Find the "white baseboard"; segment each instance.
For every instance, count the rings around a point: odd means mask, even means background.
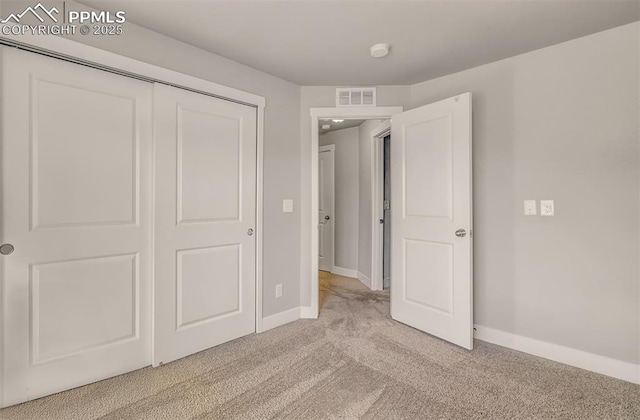
[[[275,328],[300,319],[300,307],[297,307],[269,316],[263,318],[262,327],[262,332]]]
[[[477,339],[527,353],[544,358],[616,378],[640,385],[640,364],[634,364],[568,347],[510,333],[479,325],[475,325],[476,330],[474,335]]]
[[[358,271],[356,270],[341,267],[337,266],[333,266],[332,271],[333,274],[336,274],[342,276],[353,278],[358,278]]]
[[[357,275],[357,279],[370,289],[372,289],[372,285],[371,281],[367,276],[360,272],[358,272]]]
[[[314,311],[312,307],[310,306],[302,306],[299,308],[300,312],[300,318],[307,319],[317,319],[318,315],[317,311]]]

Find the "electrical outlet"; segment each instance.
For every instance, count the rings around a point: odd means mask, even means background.
[[[290,213],[293,212],[293,200],[289,199],[284,199],[283,202],[283,209],[282,211],[286,213]]]
[[[536,201],[534,200],[524,200],[524,214],[527,215],[536,215],[537,213]]]
[[[554,216],[554,200],[541,200],[541,215],[544,216]]]
[[[277,284],[276,286],[275,297],[278,298],[282,297],[282,284]]]

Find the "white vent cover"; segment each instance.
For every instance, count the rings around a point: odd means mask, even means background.
[[[369,87],[365,88],[336,88],[336,107],[348,107],[371,106],[376,106],[376,87]]]

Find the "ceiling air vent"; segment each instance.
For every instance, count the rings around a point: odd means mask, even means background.
[[[336,88],[336,107],[349,107],[372,106],[376,106],[376,87],[372,88]]]

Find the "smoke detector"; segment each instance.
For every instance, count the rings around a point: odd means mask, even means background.
[[[377,58],[381,58],[385,56],[389,53],[390,45],[385,43],[380,43],[374,45],[370,47],[370,52],[372,57]]]

